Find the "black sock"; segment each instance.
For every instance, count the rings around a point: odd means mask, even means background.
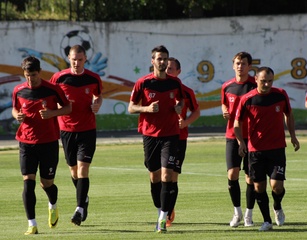
[[[159,183],[150,183],[151,185],[151,194],[153,202],[156,208],[161,208],[161,199],[160,197],[162,185],[161,182],[157,182]]]
[[[77,187],[78,179],[73,179],[75,178],[71,177],[73,183],[75,187],[76,189]]]
[[[278,195],[274,192],[272,190],[272,194],[274,201],[274,205],[273,203],[274,210],[279,210],[283,207],[281,207],[281,202],[285,194],[285,188],[282,193]]]
[[[228,188],[231,198],[232,202],[234,207],[240,207],[241,205],[241,194],[240,189],[239,180],[229,180],[228,178]]]
[[[82,207],[82,209],[85,205],[85,202],[88,194],[89,188],[89,178],[80,178],[78,179],[77,188],[77,206]]]
[[[263,217],[265,223],[266,222],[272,223],[272,222],[270,215],[269,206],[269,199],[266,191],[262,193],[256,193],[255,196],[256,194],[257,203],[259,207]]]
[[[178,194],[178,184],[177,182],[173,182],[172,184],[172,188],[170,194],[170,202],[168,216],[170,217],[175,206]]]
[[[51,204],[55,204],[57,202],[58,194],[58,189],[56,185],[54,183],[53,185],[47,188],[44,188],[44,190],[46,193],[48,197],[49,201]]]
[[[170,192],[172,188],[172,182],[162,182],[161,195],[161,210],[164,212],[168,212],[169,208],[170,200]]]
[[[22,194],[23,200],[24,205],[26,213],[28,219],[35,219],[35,208],[36,202],[35,187],[36,183],[35,180],[26,179],[28,180],[24,180],[24,189]]]
[[[255,197],[254,184],[247,184],[246,193],[246,205],[248,209],[253,209],[254,207],[255,201]]]

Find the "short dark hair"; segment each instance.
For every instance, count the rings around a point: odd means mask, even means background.
[[[250,54],[247,52],[243,52],[245,51],[241,52],[240,52],[235,55],[232,60],[234,62],[236,58],[240,59],[241,60],[245,58],[247,58],[248,64],[251,65],[252,63],[252,58],[251,54]]]
[[[168,61],[172,61],[175,62],[176,68],[176,70],[180,70],[181,69],[181,65],[178,59],[177,59],[173,57],[169,57],[168,60]]]
[[[71,47],[69,51],[69,55],[71,52],[81,53],[85,53],[83,54],[86,55],[86,50],[80,45],[75,45]]]
[[[163,53],[167,53],[167,56],[169,56],[169,52],[165,46],[161,45],[159,46],[158,46],[152,49],[151,54],[152,52],[152,58],[155,58],[155,54],[158,52]]]
[[[259,67],[256,72],[257,77],[261,71],[262,73],[264,70],[265,73],[274,75],[274,70],[273,72],[272,68],[265,66],[261,66],[263,67]]]
[[[41,70],[40,63],[39,59],[36,58],[32,56],[28,56],[30,57],[27,57],[23,60],[21,64],[21,68],[25,71],[33,72],[36,71],[40,72],[39,71]]]

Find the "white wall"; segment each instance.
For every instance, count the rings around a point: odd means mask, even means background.
[[[194,89],[202,108],[201,115],[211,115],[220,114],[220,87],[223,82],[233,77],[232,58],[238,51],[246,51],[251,53],[254,59],[261,62],[254,67],[266,65],[272,67],[275,72],[276,78],[275,86],[285,88],[291,98],[293,108],[304,108],[307,69],[306,64],[307,49],[306,45],[307,15],[238,17],[189,20],[142,21],[101,23],[79,22],[0,22],[1,33],[0,38],[0,120],[11,118],[9,106],[12,88],[23,80],[20,64],[26,53],[40,57],[44,73],[43,77],[48,78],[57,70],[67,67],[63,49],[67,44],[65,35],[73,30],[86,31],[79,37],[68,39],[74,44],[79,43],[76,38],[89,38],[91,45],[88,55],[90,59],[90,69],[99,70],[104,72],[101,77],[104,86],[105,100],[100,114],[126,112],[126,107],[133,84],[139,77],[148,73],[150,66],[150,54],[153,47],[162,44],[168,48],[170,55],[179,59],[182,65],[182,72],[180,76],[184,83]],[[20,77],[20,81],[6,83],[6,76],[16,80]],[[103,54],[94,65],[93,61],[97,54]],[[107,60],[105,67],[103,60]],[[14,78],[10,75],[19,75]]]

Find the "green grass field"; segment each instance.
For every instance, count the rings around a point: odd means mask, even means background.
[[[6,150],[0,151],[1,166],[0,171],[1,188],[0,203],[0,239],[80,239],[84,240],[93,239],[204,239],[236,240],[307,239],[307,193],[306,189],[307,177],[306,161],[307,151],[307,136],[298,136],[301,143],[301,150],[295,154],[288,138],[287,159],[287,179],[285,183],[286,194],[282,204],[286,215],[286,224],[281,227],[274,225],[272,232],[258,232],[262,219],[258,206],[255,204],[254,215],[255,227],[245,228],[241,225],[237,228],[229,228],[229,222],[233,214],[233,210],[227,188],[227,179],[224,155],[225,142],[223,138],[215,138],[189,143],[186,157],[179,183],[179,194],[176,208],[176,217],[172,227],[168,228],[168,232],[161,235],[153,231],[157,215],[150,196],[148,174],[143,165],[143,154],[142,145],[138,143],[131,144],[99,145],[90,172],[90,202],[88,219],[79,227],[72,225],[70,220],[75,208],[75,191],[70,178],[68,169],[64,161],[62,150],[56,178],[56,183],[59,189],[59,198],[58,203],[60,214],[59,225],[54,229],[49,229],[48,222],[47,197],[37,182],[36,189],[37,202],[36,211],[39,234],[34,236],[23,236],[27,228],[27,221],[24,210],[21,196],[23,185],[18,163],[18,150]],[[241,172],[242,206],[245,210],[245,191],[244,176]],[[272,207],[272,198],[269,192],[272,219],[274,219]]]

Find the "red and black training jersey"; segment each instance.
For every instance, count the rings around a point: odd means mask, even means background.
[[[198,109],[199,106],[195,96],[194,91],[190,88],[183,84],[183,90],[185,95],[184,102],[185,100],[185,104],[180,115],[184,119],[186,119],[187,115],[187,111],[189,110],[192,112],[193,112]],[[180,130],[180,140],[186,140],[188,137],[188,126]]]
[[[291,112],[291,107],[287,93],[282,89],[272,87],[270,93],[266,94],[261,94],[255,89],[251,91],[242,97],[236,116],[236,120],[241,121],[244,119],[248,119],[248,151],[261,151],[282,148],[286,147],[284,125],[284,114],[288,116]]]
[[[102,82],[98,74],[92,72],[86,69],[85,68],[83,73],[78,75],[71,72],[71,68],[60,71],[54,74],[49,81],[60,86],[64,91],[67,98],[72,104],[72,112],[68,115],[60,116],[58,117],[61,130],[71,132],[79,132],[96,129],[96,120],[95,115],[92,111],[91,106],[93,102],[93,96],[99,96],[102,92]]]
[[[140,113],[138,131],[144,135],[156,137],[160,137],[176,135],[180,133],[177,113],[175,111],[174,107],[176,104],[176,100],[180,100],[184,98],[184,95],[181,82],[178,78],[167,75],[166,79],[159,79],[155,77],[153,73],[151,73],[139,79],[138,79],[134,86],[130,99],[129,100],[137,104],[141,101],[142,106],[149,106],[152,102],[159,101],[159,111],[156,113]]]
[[[240,101],[240,98],[251,90],[256,88],[257,86],[256,81],[255,83],[255,78],[251,76],[249,76],[247,80],[244,82],[240,82],[236,81],[236,78],[233,78],[227,81],[222,85],[221,92],[221,103],[227,106],[229,114],[230,114],[230,118],[227,123],[226,132],[225,137],[226,135],[226,138],[234,139],[236,138],[233,127],[235,118],[236,111]],[[243,122],[243,138],[247,139],[247,122]]]
[[[39,110],[44,109],[44,106],[49,109],[54,110],[58,108],[57,104],[64,106],[70,104],[61,88],[50,83],[48,81],[42,80],[41,85],[37,87],[33,88],[29,87],[27,82],[18,85],[14,88],[12,97],[13,107],[22,111],[26,116],[24,120],[20,125],[16,133],[16,140],[25,143],[32,144],[36,144],[52,142],[58,140],[60,136],[59,133],[59,126],[56,117],[48,119],[42,119]]]

